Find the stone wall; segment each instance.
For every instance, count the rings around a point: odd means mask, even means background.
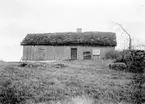
[[[115,62],[124,62],[127,66],[127,70],[131,72],[136,72],[134,73],[138,72],[142,72],[141,73],[144,71],[145,67],[145,51],[143,50],[125,50],[121,52],[119,57],[117,58]]]

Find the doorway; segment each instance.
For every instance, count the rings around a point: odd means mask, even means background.
[[[71,48],[71,59],[76,60],[77,58],[77,48]]]

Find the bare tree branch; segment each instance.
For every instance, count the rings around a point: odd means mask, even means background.
[[[118,27],[119,25],[121,29],[128,35],[129,39],[129,50],[132,49],[132,41],[131,36],[121,24],[116,22],[110,21],[113,23],[118,25]]]
[[[120,34],[123,35],[123,32]]]

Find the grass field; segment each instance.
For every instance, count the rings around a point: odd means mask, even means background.
[[[111,60],[106,60],[92,61],[88,60],[84,61],[80,61],[61,61],[49,63],[27,63],[27,66],[21,62],[10,62],[8,63],[4,62],[0,63],[0,99],[3,104],[10,104],[13,102],[13,104],[21,103],[20,104],[26,103],[27,104],[131,104],[132,97],[133,93],[131,82],[132,78],[132,74],[124,72],[112,70],[108,68],[108,64],[111,63]]]

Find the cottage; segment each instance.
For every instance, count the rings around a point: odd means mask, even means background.
[[[105,53],[111,50],[115,50],[115,46],[117,45],[116,38],[116,34],[112,32],[82,32],[79,28],[77,32],[66,32],[48,33],[32,34],[28,34],[21,43],[21,44],[23,47],[23,60],[39,61],[54,60],[58,60],[77,59],[81,60],[86,59],[94,59],[103,58],[105,55]]]

